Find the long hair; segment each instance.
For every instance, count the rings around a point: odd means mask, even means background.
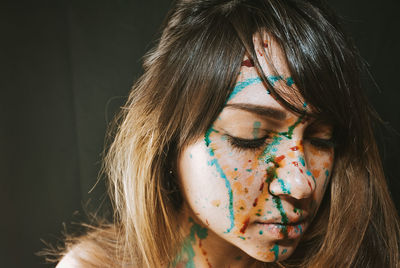
[[[334,125],[334,134],[337,141],[334,166],[329,187],[316,217],[292,256],[280,263],[286,266],[303,267],[396,267],[399,263],[399,230],[398,217],[387,188],[372,128],[377,116],[366,100],[360,81],[360,72],[364,69],[356,49],[341,27],[336,17],[323,1],[279,0],[182,0],[176,2],[167,17],[161,37],[155,48],[145,56],[143,76],[136,82],[118,120],[115,137],[105,158],[104,170],[109,179],[109,191],[114,202],[115,222],[112,226],[115,231],[114,252],[110,262],[114,266],[134,264],[138,267],[153,267],[168,266],[177,254],[182,240],[178,219],[182,203],[182,199],[175,174],[177,157],[184,147],[203,135],[221,111],[234,86],[245,52],[250,56],[264,81],[274,96],[281,104],[295,113],[300,112],[295,96],[300,96],[314,108],[311,116],[324,117]],[[291,75],[299,90],[290,94],[273,87],[263,74],[254,49],[253,35],[266,33],[275,39],[284,52]],[[261,266],[275,265],[256,263]]]

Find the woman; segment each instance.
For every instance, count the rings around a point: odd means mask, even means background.
[[[117,132],[105,159],[105,166],[116,211],[114,223],[96,229],[67,243],[66,254],[58,267],[77,265],[85,267],[351,267],[398,267],[399,232],[398,217],[389,195],[371,127],[376,117],[366,100],[359,81],[361,65],[355,48],[328,7],[322,1],[278,0],[229,1],[225,0],[180,0],[170,11],[162,36],[156,48],[148,53],[144,63],[145,73],[134,86],[120,119]]]

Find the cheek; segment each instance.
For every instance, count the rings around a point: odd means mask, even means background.
[[[316,201],[320,202],[324,194],[329,182],[332,171],[334,160],[334,153],[333,149],[329,150],[317,150],[313,148],[309,145],[304,147],[306,152],[305,156],[307,164],[308,170],[312,175],[316,179],[317,185],[314,195]]]
[[[192,209],[196,216],[200,218],[205,224],[209,223],[211,228],[220,233],[231,233],[240,236],[244,223],[251,213],[256,214],[258,206],[262,207],[262,203],[261,199],[267,199],[259,194],[263,192],[268,193],[268,189],[263,185],[266,175],[264,166],[263,170],[258,157],[263,152],[241,152],[231,149],[226,140],[222,139],[217,135],[210,135],[210,144],[207,148],[204,141],[200,140],[186,149],[181,156],[179,165],[181,184],[186,200]]]
[[[230,230],[232,225],[233,217],[232,210],[233,212],[232,199],[233,201],[232,185],[231,181],[225,173],[225,169],[217,158],[214,153],[209,151],[209,147],[205,146],[204,139],[199,141],[187,147],[179,158],[179,174],[181,187],[186,201],[190,207],[193,213],[207,225],[216,226],[215,232],[226,232]]]

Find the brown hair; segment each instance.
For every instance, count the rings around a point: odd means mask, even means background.
[[[301,95],[314,109],[310,116],[323,117],[334,124],[337,143],[335,151],[335,162],[329,189],[325,196],[316,218],[292,256],[281,264],[291,267],[396,267],[399,263],[399,228],[398,217],[387,188],[372,128],[373,123],[377,117],[365,98],[359,79],[363,68],[356,49],[341,27],[336,17],[323,1],[277,0],[228,1],[224,0],[180,0],[169,12],[159,44],[145,56],[144,74],[134,86],[119,119],[116,134],[105,158],[104,170],[109,179],[109,189],[114,201],[115,221],[111,228],[115,239],[107,240],[112,246],[112,258],[108,258],[111,267],[134,263],[139,267],[151,267],[168,266],[177,254],[182,238],[177,220],[182,202],[176,179],[168,172],[176,168],[176,158],[183,147],[204,134],[220,112],[233,88],[244,54],[248,53],[255,62],[261,76],[279,102],[294,112],[300,112],[295,98],[272,87],[264,76],[256,57],[253,40],[254,33],[267,34],[276,40],[286,55],[288,65]],[[261,266],[274,265],[258,263]]]

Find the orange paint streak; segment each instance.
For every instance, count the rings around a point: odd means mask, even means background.
[[[245,192],[241,183],[237,181],[233,183],[232,188],[235,192],[235,194],[242,195],[244,195]]]
[[[329,169],[329,168],[331,164],[330,162],[325,162],[324,161],[323,166],[325,169]]]
[[[259,191],[262,191],[264,186],[264,182],[262,182],[260,186]]]
[[[246,229],[247,229],[249,222],[250,219],[248,217],[243,224],[242,228],[240,229],[240,233],[244,234]]]
[[[318,169],[313,169],[312,171],[311,169],[312,175],[313,173],[314,178],[318,178],[320,175],[320,170]]]
[[[279,163],[281,161],[285,158],[285,155],[281,155],[281,156],[275,158],[275,162]]]
[[[258,198],[255,198],[254,202],[253,203],[253,207],[256,207],[258,202]]]
[[[252,176],[249,176],[246,180],[246,184],[249,186],[253,183],[254,179],[254,178],[253,174]]]

